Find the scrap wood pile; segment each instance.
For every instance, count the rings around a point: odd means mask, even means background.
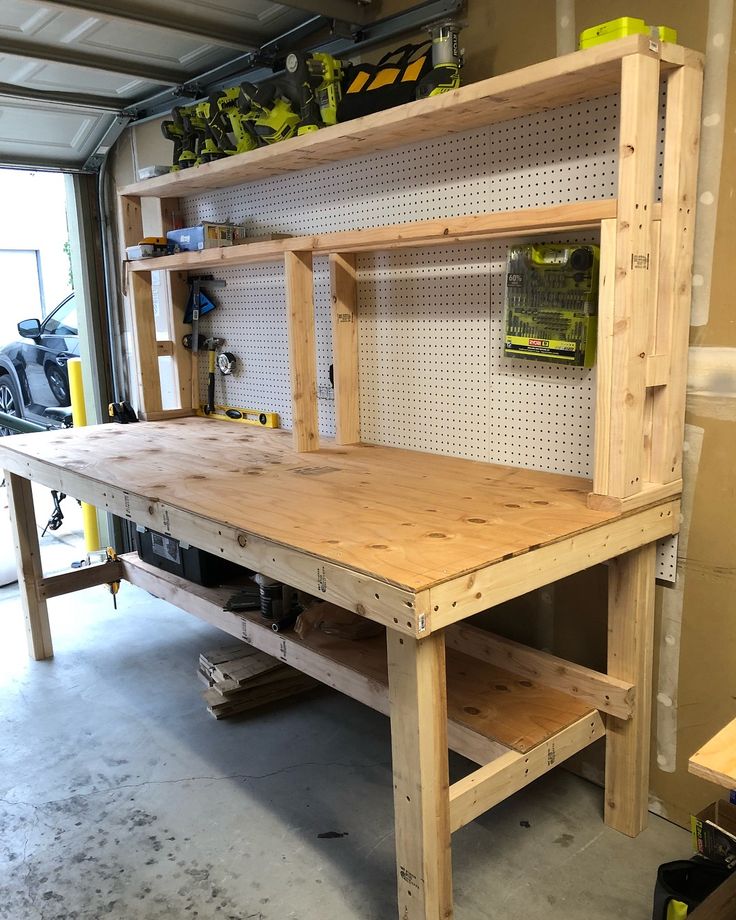
[[[218,720],[256,708],[270,702],[301,693],[318,685],[317,681],[270,656],[244,643],[240,643],[200,654],[199,675],[208,686],[203,695],[209,712]]]

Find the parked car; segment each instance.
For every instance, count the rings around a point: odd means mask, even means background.
[[[0,411],[51,427],[59,427],[64,423],[59,412],[46,413],[47,409],[70,406],[67,360],[79,355],[78,325],[75,293],[71,293],[44,320],[28,319],[17,324],[20,339],[0,347]],[[0,427],[0,435],[9,434],[8,429]]]

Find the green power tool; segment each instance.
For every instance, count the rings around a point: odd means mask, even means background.
[[[300,119],[297,130],[298,135],[313,132],[324,126],[333,125],[337,122],[337,107],[342,95],[343,63],[329,54],[320,52],[292,52],[286,58],[285,69],[292,79],[292,84],[300,111]]]
[[[239,102],[241,114],[249,114],[254,132],[260,145],[277,143],[295,135],[300,117],[295,111],[290,100],[286,98],[278,85],[270,84],[257,85],[245,82],[241,85]]]
[[[249,151],[259,146],[259,141],[252,123],[258,115],[250,108],[244,113],[240,107],[241,91],[239,86],[225,88],[221,93],[210,96],[210,115],[209,126],[224,154],[233,155]]]
[[[177,171],[196,164],[198,157],[198,139],[192,128],[191,118],[196,115],[195,106],[180,106],[172,109],[172,118],[163,122],[161,126],[163,135],[174,143],[171,171]]]

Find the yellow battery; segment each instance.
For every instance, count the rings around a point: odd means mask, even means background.
[[[651,35],[661,41],[673,43],[677,43],[677,30],[666,26],[649,26],[644,20],[633,17],[621,17],[592,27],[585,30],[580,33],[579,49],[583,49],[631,35],[638,34]]]

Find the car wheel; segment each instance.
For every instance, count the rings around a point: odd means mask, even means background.
[[[69,406],[69,394],[67,380],[62,370],[58,367],[52,364],[48,364],[45,369],[45,374],[51,391],[59,406]]]
[[[0,411],[12,416],[19,418],[23,418],[23,413],[21,407],[21,400],[14,381],[7,374],[0,377]],[[0,436],[5,436],[17,433],[7,427],[0,426]]]

